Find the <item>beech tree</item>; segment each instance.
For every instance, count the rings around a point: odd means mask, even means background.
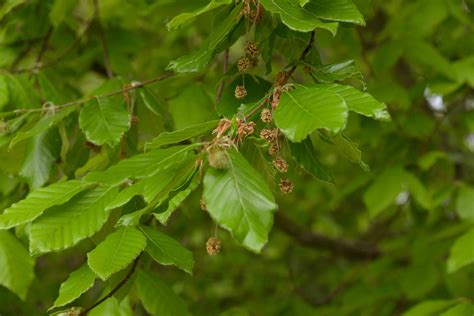
[[[184,1],[156,0],[4,0],[0,5],[0,315],[8,315],[332,315],[421,315],[469,316],[474,314],[474,6],[473,0],[204,0]]]

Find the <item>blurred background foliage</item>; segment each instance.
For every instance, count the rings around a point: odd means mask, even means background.
[[[240,247],[224,230],[217,231],[222,243],[221,254],[211,257],[206,254],[205,243],[216,228],[209,216],[199,208],[200,187],[181,207],[164,230],[192,251],[196,260],[192,277],[172,267],[158,266],[156,270],[184,300],[192,315],[399,315],[409,310],[408,315],[473,315],[474,279],[474,1],[468,0],[354,0],[366,20],[366,27],[341,24],[336,36],[321,28],[316,31],[316,57],[325,65],[352,59],[365,81],[367,90],[388,106],[393,122],[382,122],[351,114],[344,136],[331,143],[321,134],[314,135],[313,140],[319,159],[332,170],[335,185],[316,180],[290,164],[290,176],[295,184],[294,194],[278,197],[279,213],[267,245],[259,256]],[[126,82],[147,80],[162,73],[170,61],[201,47],[223,10],[213,10],[170,32],[165,24],[179,13],[188,12],[207,4],[207,0],[178,1],[166,0],[100,0],[100,24],[95,20],[92,0],[3,0],[0,6],[0,110],[6,112],[21,108],[37,108],[46,100],[61,104],[92,93],[108,79],[99,31],[102,27],[109,54],[110,68]],[[9,149],[10,135],[0,136],[0,209],[4,209],[33,189],[55,181],[64,176],[73,177],[110,164],[107,147],[98,152],[84,146],[85,137],[67,122],[78,120],[75,113],[60,126]],[[223,53],[204,71],[179,75],[148,87],[171,115],[171,123],[177,129],[218,118],[215,108],[215,94],[223,77]],[[47,254],[36,259],[35,277],[24,301],[0,285],[0,315],[43,315],[56,297],[59,285],[77,267],[85,261],[85,253],[94,246],[92,239],[62,253]],[[307,34],[293,32],[280,24],[269,32],[276,32],[271,71],[266,75],[270,82],[288,62],[298,58],[307,41]],[[334,245],[311,242],[314,232],[336,240],[357,241],[365,245],[378,245],[383,255],[362,260],[341,254]],[[139,145],[126,147],[129,155],[163,130],[166,121],[140,105],[137,109]],[[127,299],[112,298],[89,315],[146,315],[144,309],[130,295]],[[231,69],[242,54],[245,40],[243,36],[229,49]],[[98,284],[74,305],[89,305],[103,290],[104,284]],[[300,69],[295,75],[300,82],[312,82]],[[69,138],[69,151],[62,154],[61,143]],[[233,95],[233,86],[229,84],[222,99]],[[265,62],[261,62],[255,73],[265,74]],[[360,80],[353,80],[354,85],[364,88]],[[2,102],[7,91],[11,102]],[[49,147],[48,156],[40,153]]]

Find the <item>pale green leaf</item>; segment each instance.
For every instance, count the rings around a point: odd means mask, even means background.
[[[203,44],[201,49],[190,55],[184,56],[170,62],[167,69],[171,69],[177,72],[196,72],[204,68],[212,59],[216,53],[216,51],[221,44],[225,41],[228,35],[236,26],[240,20],[242,4],[238,4],[226,18],[213,28],[213,31],[208,38]]]
[[[466,304],[461,304],[457,305],[439,315],[441,316],[470,316],[474,315],[474,305],[470,303],[464,303]]]
[[[334,22],[324,22],[319,19],[316,12],[314,12],[313,8],[306,8],[309,6],[301,7],[300,4],[295,0],[261,0],[260,2],[265,8],[267,10],[273,13],[280,14],[281,19],[284,24],[293,30],[305,32],[313,31],[316,28],[322,28],[328,30],[334,35],[337,33],[338,23]]]
[[[365,26],[365,21],[362,15],[352,1],[353,0],[310,0],[305,6],[305,8],[319,18],[327,20],[343,22],[353,23]]]
[[[146,245],[146,238],[140,231],[133,227],[120,227],[114,232],[107,236],[108,237],[93,250],[87,254],[89,267],[102,279],[104,280],[108,279],[111,275],[127,267],[142,252]]]
[[[122,160],[115,165],[104,171],[98,171],[90,173],[85,177],[85,181],[110,185],[116,185],[121,183],[128,179],[138,179],[152,176],[159,171],[182,162],[190,156],[190,150],[196,146],[194,145],[187,146],[178,146],[156,150],[134,156],[130,158]]]
[[[168,316],[185,316],[189,315],[184,301],[176,294],[173,291],[167,284],[155,275],[148,272],[140,271],[137,277],[136,282],[140,299],[147,312],[153,315]]]
[[[458,193],[456,200],[456,208],[457,212],[461,218],[466,219],[474,220],[474,187],[469,186],[465,185],[460,187]]]
[[[53,25],[56,27],[67,17],[71,14],[76,4],[76,0],[55,0],[52,6],[51,10],[49,14],[49,17]]]
[[[96,278],[96,274],[91,270],[86,263],[79,268],[71,273],[68,278],[60,285],[59,294],[55,301],[53,306],[50,309],[58,307],[63,306],[73,301],[79,297],[85,292],[93,286]]]
[[[204,123],[187,127],[183,129],[171,132],[164,132],[158,135],[155,139],[148,143],[147,143],[145,147],[147,151],[150,150],[157,149],[163,146],[179,143],[183,141],[197,137],[207,133],[214,129],[218,125],[218,120],[215,120]]]
[[[205,6],[197,9],[191,12],[182,13],[175,17],[169,22],[166,25],[169,30],[173,30],[190,22],[194,20],[198,16],[205,13],[210,11],[223,5],[226,5],[232,3],[232,0],[212,0]]]
[[[93,236],[105,223],[109,216],[110,212],[106,211],[105,207],[115,196],[118,192],[118,189],[114,187],[98,187],[81,192],[65,204],[48,209],[43,216],[33,222],[30,229],[30,253],[37,254],[70,248],[85,238]]]
[[[97,98],[87,103],[82,109],[79,116],[79,124],[89,141],[97,145],[109,144],[110,145],[115,145],[119,143],[122,136],[130,127],[130,115],[122,102],[118,102],[117,99],[113,99],[106,97],[97,97]]]
[[[47,209],[53,206],[62,204],[66,202],[78,193],[87,188],[89,185],[77,180],[70,180],[70,181],[55,183],[49,186],[38,189],[29,194],[26,198],[14,204],[3,212],[0,216],[0,229],[8,229],[12,227],[32,221],[38,217]]]
[[[296,162],[310,174],[315,177],[322,180],[334,183],[334,180],[332,172],[329,168],[325,166],[317,159],[311,139],[308,136],[305,140],[300,143],[289,143],[292,155]]]
[[[24,246],[10,232],[4,231],[0,231],[0,285],[3,285],[24,300],[26,296],[29,286],[34,277],[33,262]]]
[[[141,230],[147,239],[146,252],[155,260],[161,264],[166,265],[174,265],[192,275],[192,271],[194,262],[192,252],[186,249],[174,239],[154,228],[147,226],[140,226]]]
[[[374,118],[380,120],[390,120],[390,116],[384,103],[378,101],[369,94],[361,91],[351,86],[335,84],[326,84],[320,86],[326,88],[330,91],[336,93],[345,100],[348,109],[362,115]]]
[[[19,130],[15,137],[11,140],[10,147],[11,147],[23,140],[35,136],[44,131],[56,125],[66,117],[78,109],[76,106],[72,106],[55,113],[48,113],[41,118],[33,127],[27,127],[29,128]]]
[[[335,81],[340,81],[345,80],[351,78],[355,78],[361,81],[363,80],[363,76],[356,66],[354,60],[348,60],[343,62],[321,66],[312,67],[312,73],[317,80],[324,83],[331,83]]]
[[[153,113],[158,116],[163,120],[164,126],[166,130],[173,130],[173,121],[168,109],[163,103],[162,101],[157,99],[146,87],[141,87],[143,88],[138,89],[138,93],[144,105]]]
[[[332,139],[336,147],[341,154],[351,161],[356,163],[360,165],[363,170],[368,171],[370,170],[368,165],[362,160],[362,153],[357,143],[354,142],[344,135],[343,134],[339,134],[332,138]]]
[[[299,86],[295,89],[283,93],[278,106],[274,113],[274,119],[275,123],[280,129],[291,141],[300,142],[315,130],[320,128],[332,131],[337,132],[344,128],[347,120],[348,110],[345,101],[336,93],[329,90],[327,86],[322,86],[318,85],[309,87]]]
[[[120,301],[116,296],[112,296],[95,308],[88,313],[88,316],[134,316],[134,310],[131,305],[128,297],[125,299]]]
[[[241,154],[234,150],[228,150],[227,154],[229,158],[229,167],[225,170],[221,170],[210,168],[206,173],[204,180],[204,196],[208,211],[211,216],[217,223],[231,232],[234,237],[246,247],[255,252],[259,252],[268,240],[268,235],[271,229],[273,222],[273,213],[277,208],[274,198],[266,182]]]
[[[434,316],[438,315],[443,311],[456,303],[452,300],[433,300],[431,301],[425,301],[418,304],[411,308],[407,311],[402,314],[402,316]]]
[[[31,190],[37,189],[47,183],[59,157],[61,146],[61,140],[56,129],[49,129],[35,136],[28,141],[26,149],[25,157],[20,174],[23,177],[27,179],[29,186]]]
[[[467,265],[474,263],[474,229],[472,229],[457,239],[454,243],[451,249],[449,258],[447,264],[447,269],[448,273],[454,272]]]

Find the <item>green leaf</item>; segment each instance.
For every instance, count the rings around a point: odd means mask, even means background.
[[[335,84],[325,84],[320,86],[330,91],[336,93],[345,100],[348,109],[359,114],[370,117],[380,120],[390,120],[390,116],[384,103],[378,101],[369,94],[362,92],[355,88],[351,86]]]
[[[167,145],[174,144],[200,136],[208,133],[216,127],[218,123],[218,119],[204,123],[187,127],[183,129],[171,132],[164,132],[160,134],[154,139],[150,142],[145,145],[146,151],[160,148]]]
[[[337,93],[330,91],[328,86],[317,85],[309,87],[299,86],[294,90],[284,92],[281,97],[280,102],[277,108],[274,112],[274,119],[275,123],[288,138],[294,142],[300,142],[315,130],[321,128],[336,132],[344,128],[347,120],[348,110],[345,101]]]
[[[167,208],[164,212],[158,213],[153,213],[154,216],[161,224],[166,225],[168,220],[171,215],[186,198],[196,189],[200,182],[200,177],[196,174],[191,180],[188,186],[181,190],[177,192],[174,196],[169,199]]]
[[[91,270],[86,263],[79,268],[71,273],[67,279],[61,285],[59,290],[59,294],[55,301],[53,306],[49,309],[52,309],[58,307],[63,306],[73,301],[79,297],[85,292],[93,286],[96,278],[96,274]]]
[[[10,232],[4,231],[0,231],[0,285],[3,285],[24,300],[26,296],[29,286],[34,277],[33,262],[24,246]]]
[[[109,216],[110,212],[106,211],[105,207],[115,196],[118,192],[118,189],[113,187],[98,187],[81,192],[65,204],[48,209],[43,216],[33,222],[30,229],[30,252],[35,255],[42,253],[70,248],[85,238],[93,236],[105,223]]]
[[[273,222],[273,213],[277,208],[274,198],[264,179],[260,175],[247,161],[241,154],[234,150],[228,150],[227,154],[229,158],[229,168],[225,170],[219,170],[211,168],[207,171],[204,180],[204,196],[208,211],[212,218],[220,225],[230,231],[236,239],[249,249],[255,252],[259,252],[268,240],[268,233],[270,232]]]
[[[0,73],[0,111],[4,109],[3,108],[9,103],[10,96],[9,98],[9,91],[7,82],[7,78],[5,75],[1,75]]]
[[[158,116],[163,120],[165,129],[168,130],[173,130],[173,123],[172,118],[169,111],[164,104],[157,99],[146,87],[141,87],[143,88],[138,89],[138,93],[145,106],[153,113]]]
[[[62,204],[66,202],[78,193],[87,188],[88,184],[82,182],[77,180],[70,180],[70,181],[55,183],[47,187],[38,189],[29,194],[26,198],[14,204],[3,212],[0,216],[0,229],[8,229],[18,225],[32,221],[38,217],[47,209],[53,206]]]
[[[474,315],[474,305],[469,303],[464,303],[466,304],[461,304],[457,305],[439,315],[441,316],[470,316]]]
[[[166,24],[168,30],[173,30],[179,27],[187,24],[194,20],[196,17],[200,15],[210,11],[223,5],[231,4],[233,0],[212,0],[205,6],[190,12],[180,14],[172,19],[171,21]]]
[[[87,254],[89,267],[102,279],[104,280],[108,279],[111,275],[125,268],[136,258],[137,258],[144,249],[146,245],[146,238],[140,231],[133,227],[121,227],[112,233],[92,251]]]
[[[192,271],[194,262],[192,252],[184,248],[177,241],[155,229],[148,226],[140,226],[141,230],[147,239],[147,245],[145,250],[149,253],[152,258],[161,264],[166,265],[174,265],[192,275]]]
[[[61,146],[61,140],[56,129],[49,129],[35,136],[31,139],[28,142],[26,150],[25,157],[20,174],[27,179],[29,187],[32,190],[36,189],[47,183],[59,157]]]
[[[6,74],[5,77],[8,86],[9,94],[10,104],[14,105],[16,109],[22,108],[31,109],[37,107],[38,103],[38,99],[30,79],[30,75],[16,75]]]
[[[366,171],[370,171],[369,167],[362,159],[362,153],[359,148],[358,144],[357,144],[344,135],[343,134],[339,134],[332,138],[333,142],[336,147],[347,159],[360,165],[362,169]]]
[[[348,60],[340,63],[330,64],[320,66],[312,67],[312,73],[318,81],[325,83],[331,83],[335,81],[342,81],[351,78],[355,78],[363,81],[363,76],[356,66],[354,60]]]
[[[452,273],[467,265],[474,263],[474,229],[472,229],[457,239],[451,249],[449,258],[447,264],[447,269],[448,273]]]
[[[32,127],[27,126],[27,127],[20,130],[12,140],[10,144],[10,149],[16,144],[24,140],[37,135],[56,125],[73,112],[77,110],[77,106],[72,106],[53,114],[47,114],[44,116]]]
[[[352,1],[353,0],[311,0],[306,4],[305,9],[310,11],[319,18],[327,20],[343,22],[353,23],[365,26],[365,21],[362,15]]]
[[[119,143],[122,136],[130,127],[130,116],[123,103],[119,102],[115,99],[111,99],[107,97],[97,97],[97,98],[87,103],[82,109],[79,116],[79,123],[80,127],[84,132],[89,141],[97,145],[101,145],[108,144],[113,146]]]
[[[325,166],[317,159],[311,139],[308,137],[300,143],[289,143],[292,155],[296,162],[310,174],[315,177],[324,181],[327,181],[334,184],[334,180],[332,172],[329,168]]]
[[[161,170],[180,163],[189,157],[191,148],[192,150],[196,145],[190,145],[188,146],[178,146],[156,150],[134,156],[130,158],[122,160],[115,165],[104,171],[98,171],[90,173],[85,177],[85,181],[88,182],[98,183],[108,185],[117,185],[128,179],[138,179],[152,176]]]
[[[470,186],[465,185],[460,187],[458,193],[456,201],[456,208],[457,212],[462,219],[467,219],[474,220],[474,188]]]
[[[169,286],[155,275],[148,272],[139,271],[136,282],[140,299],[147,312],[153,315],[168,316],[186,316],[190,314],[187,311],[185,302],[177,295],[173,291]]]
[[[313,8],[301,7],[297,0],[261,0],[260,2],[265,8],[267,10],[273,13],[279,14],[283,23],[291,29],[296,31],[307,32],[312,31],[316,28],[322,28],[328,30],[334,35],[337,33],[338,23],[334,22],[324,22],[319,19],[316,12],[314,12]]]
[[[433,300],[431,301],[425,301],[409,309],[409,310],[402,314],[404,316],[426,316],[433,315],[431,316],[439,315],[443,311],[455,304],[455,300]]]
[[[86,315],[91,316],[134,316],[134,311],[130,303],[130,300],[127,296],[126,299],[120,301],[116,295],[109,298],[92,310]]]
[[[53,5],[49,14],[49,17],[53,25],[56,27],[68,16],[71,14],[76,4],[76,0],[55,0]]]
[[[218,47],[225,41],[228,35],[238,24],[241,18],[241,14],[242,4],[239,4],[234,8],[226,18],[213,28],[213,31],[208,38],[203,44],[200,50],[190,55],[184,56],[170,62],[167,69],[173,70],[177,72],[195,72],[199,71],[209,64],[212,59],[217,52]]]

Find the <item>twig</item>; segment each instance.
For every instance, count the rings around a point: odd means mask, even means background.
[[[104,31],[102,25],[100,21],[100,14],[98,0],[93,0],[94,4],[96,20],[99,36],[103,51],[104,63],[106,69],[107,75],[109,78],[113,78],[113,73],[110,61],[109,53]]]
[[[217,90],[215,102],[217,104],[220,100],[221,99],[225,83],[225,81],[223,78]],[[229,54],[229,49],[228,47],[225,51],[224,56],[224,60],[223,71],[224,75],[226,74],[228,70]]]
[[[301,244],[306,246],[322,248],[330,251],[334,253],[350,259],[367,260],[375,259],[381,255],[380,251],[374,247],[368,247],[364,244],[356,242],[352,242],[345,240],[332,238],[312,231],[308,231],[305,227],[295,222],[283,214],[282,211],[276,212],[275,223],[277,227],[288,235],[292,237]]]
[[[48,47],[49,40],[53,32],[54,27],[50,26],[45,36],[44,36],[40,50],[36,59],[36,66],[38,66],[40,64],[43,57]]]
[[[163,75],[143,82],[137,83],[127,86],[120,90],[114,91],[101,95],[96,96],[92,96],[77,100],[73,101],[47,108],[27,109],[18,109],[11,112],[17,114],[19,113],[40,112],[49,110],[53,109],[56,110],[71,106],[85,103],[91,101],[95,99],[114,96],[132,90],[163,80],[176,75],[176,73],[170,73]]]
[[[108,294],[98,301],[89,307],[83,310],[80,314],[80,316],[84,316],[86,315],[93,309],[105,301],[113,296],[121,287],[125,285],[127,281],[128,281],[135,271],[139,261],[140,257],[139,255],[134,261],[129,271],[122,281],[115,286]]]

